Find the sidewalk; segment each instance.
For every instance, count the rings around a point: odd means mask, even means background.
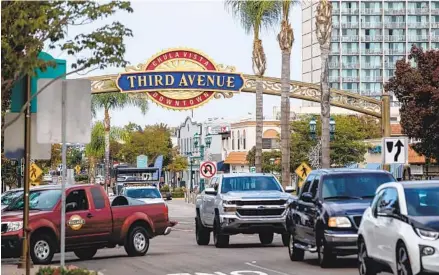
[[[18,269],[17,265],[15,264],[6,264],[2,262],[1,267],[1,275],[25,275],[25,269]],[[38,271],[40,267],[44,267],[40,265],[35,265],[33,266],[35,267],[31,268],[30,273],[31,275],[35,275]],[[74,269],[78,267],[71,265],[66,266],[67,269]],[[101,272],[98,272],[98,275],[105,275]]]

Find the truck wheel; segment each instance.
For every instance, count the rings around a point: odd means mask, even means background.
[[[290,235],[289,233],[286,233],[282,234],[282,242],[284,246],[288,246],[290,242]]]
[[[272,243],[273,242],[274,234],[275,233],[269,232],[265,232],[263,233],[259,233],[259,237],[261,244],[267,245]]]
[[[288,245],[288,249],[291,262],[292,261],[303,261],[305,252],[304,250],[296,247],[295,246],[296,241],[295,240],[293,235],[291,234],[289,238],[290,240]]]
[[[332,253],[332,252],[330,248],[326,246],[326,242],[322,236],[321,240],[316,242],[317,243],[317,247],[318,261],[321,268],[325,268],[329,267],[333,264],[336,259],[336,255]]]
[[[215,247],[219,248],[223,248],[228,246],[229,244],[230,237],[229,235],[221,234],[222,232],[221,233],[220,221],[218,216],[215,217],[214,225],[214,229],[213,233],[214,237],[214,241]]]
[[[81,260],[89,260],[93,258],[97,252],[97,249],[89,248],[87,249],[78,249],[73,251],[76,256]]]
[[[203,225],[198,216],[196,219],[195,217],[196,229],[196,240],[198,245],[208,245],[210,241],[210,233],[209,229],[204,226]]]
[[[50,264],[53,258],[56,249],[52,238],[48,235],[43,233],[42,234],[36,233],[38,234],[31,237],[30,254],[32,260],[34,264],[39,265],[45,265]]]
[[[128,234],[128,237],[124,246],[126,252],[127,252],[128,256],[142,256],[146,254],[149,248],[149,238],[147,232],[147,231],[144,227],[140,226],[136,226],[130,230]]]

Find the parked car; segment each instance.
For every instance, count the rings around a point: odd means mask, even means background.
[[[397,274],[439,274],[439,181],[418,181],[414,182],[402,182],[385,184],[379,187],[374,200],[370,207],[365,211],[359,231],[358,248],[359,269],[360,275],[373,275],[385,271]]]
[[[52,182],[53,178],[51,174],[45,174],[43,177],[43,182]]]
[[[149,248],[151,238],[161,235],[170,234],[171,228],[177,223],[169,221],[168,208],[165,203],[149,204],[122,196],[115,197],[111,204],[103,188],[96,185],[67,185],[66,190],[66,251],[73,251],[77,257],[83,260],[90,259],[96,254],[97,250],[105,247],[112,248],[122,244],[129,256],[141,256],[146,254]],[[58,184],[42,187],[37,187],[30,191],[29,198],[30,202],[29,227],[31,231],[30,246],[30,254],[34,264],[50,264],[55,253],[59,252],[60,228],[61,188]],[[2,258],[20,257],[21,251],[23,201],[22,196],[3,210],[1,228]]]
[[[130,184],[126,184],[122,189],[120,193],[120,195],[125,196],[139,200],[149,204],[154,203],[164,203],[164,200],[160,192],[157,188],[158,187],[151,186],[147,184],[136,184],[132,183]]]
[[[101,175],[99,175],[95,177],[95,183],[97,184],[104,185],[105,180],[103,176]]]
[[[209,185],[196,199],[196,216],[195,220],[196,232],[196,240],[198,245],[208,245],[210,241],[210,232],[213,232],[214,241],[215,247],[226,247],[229,243],[230,236],[236,234],[259,234],[259,239],[262,244],[269,244],[273,242],[274,233],[281,234],[284,245],[288,245],[288,236],[285,224],[287,202],[292,195],[285,191],[275,177],[271,174],[253,173],[237,173],[235,174],[224,174],[213,177]]]
[[[384,183],[397,181],[390,173],[380,170],[352,169],[324,169],[311,171],[300,190],[298,199],[291,202],[289,206],[286,222],[290,238],[290,242],[288,248],[289,256],[292,261],[303,261],[305,251],[318,254],[318,259],[320,267],[327,267],[334,263],[338,256],[357,255],[357,232],[364,212],[374,197],[377,188]]]

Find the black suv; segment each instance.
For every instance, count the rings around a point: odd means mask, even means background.
[[[357,233],[363,214],[373,199],[377,187],[384,183],[397,181],[389,172],[380,170],[352,169],[324,169],[311,171],[300,189],[297,200],[290,201],[286,223],[290,236],[288,250],[291,261],[303,261],[305,251],[318,253],[320,267],[327,267],[335,261],[337,256],[357,255]]]

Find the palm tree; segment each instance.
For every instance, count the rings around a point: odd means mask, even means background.
[[[290,179],[291,179],[290,170],[290,151],[291,143],[290,116],[290,102],[289,98],[290,90],[290,69],[291,51],[294,40],[294,35],[293,30],[289,21],[289,12],[292,5],[300,3],[300,1],[295,1],[287,0],[281,2],[282,13],[281,30],[277,37],[282,54],[281,88],[281,144],[282,164],[281,162],[282,170],[282,185],[285,187],[291,184]]]
[[[328,78],[328,58],[330,50],[330,42],[332,31],[332,4],[327,0],[320,0],[320,1],[317,7],[316,20],[316,34],[321,50],[321,98],[321,109],[322,131],[321,137],[322,151],[322,168],[330,168],[330,92]]]
[[[104,157],[106,144],[105,143],[106,133],[106,129],[102,121],[98,121],[93,125],[91,133],[91,142],[86,145],[85,150],[85,154],[88,159],[90,170],[89,168],[89,173],[90,183],[94,183],[95,173],[95,167],[98,161]],[[109,134],[109,139],[122,143],[126,143],[129,142],[129,132],[119,127],[112,127]]]
[[[143,94],[137,94],[131,95],[124,93],[109,93],[105,94],[99,94],[93,95],[92,100],[92,112],[94,117],[99,109],[104,109],[105,146],[105,179],[106,183],[110,183],[110,128],[110,110],[122,109],[126,107],[132,106],[137,107],[141,110],[142,114],[146,114],[148,107],[148,102],[146,96]]]
[[[251,33],[253,30],[253,37],[252,66],[254,74],[257,76],[256,91],[256,145],[255,160],[256,172],[262,172],[262,142],[263,120],[263,78],[266,68],[266,58],[260,37],[261,28],[274,26],[280,20],[280,10],[279,6],[280,2],[274,1],[255,1],[225,0],[226,7],[230,9],[233,15],[240,20],[242,26],[247,34]]]

